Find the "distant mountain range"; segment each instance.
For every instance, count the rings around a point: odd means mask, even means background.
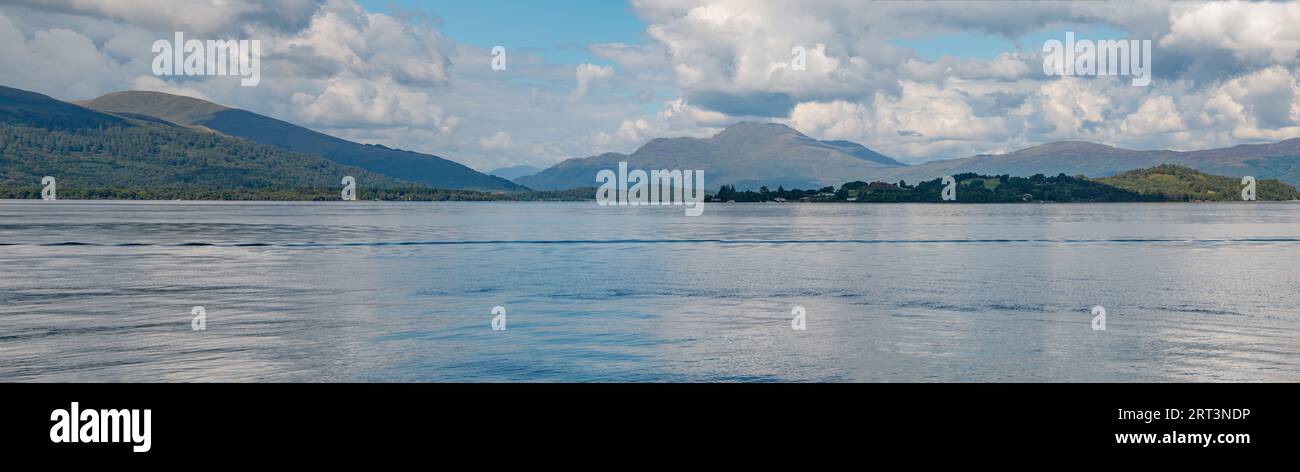
[[[1110,176],[1131,170],[1148,168],[1166,164],[1178,165],[1217,175],[1234,177],[1253,176],[1259,179],[1276,179],[1292,185],[1300,184],[1300,139],[1291,139],[1282,142],[1266,144],[1240,145],[1227,148],[1189,151],[1153,150],[1132,150],[1092,143],[1074,141],[1050,143],[1000,155],[982,155],[961,159],[930,162],[911,167],[883,176],[891,180],[920,180],[966,172],[986,174],[1005,174],[1026,176],[1036,174],[1054,175],[1062,173],[1069,175],[1085,175],[1093,178]]]
[[[518,183],[537,189],[563,189],[594,185],[596,173],[603,169],[616,169],[619,161],[626,161],[632,169],[705,169],[707,189],[729,184],[743,190],[761,187],[816,188],[854,180],[896,182],[903,180],[915,182],[963,173],[1028,176],[1036,174],[1105,177],[1127,171],[1167,164],[1181,165],[1208,173],[1236,177],[1251,175],[1261,179],[1277,179],[1293,185],[1300,184],[1300,138],[1269,144],[1241,145],[1228,148],[1181,152],[1167,150],[1137,151],[1078,141],[1050,143],[1000,155],[981,155],[967,158],[936,161],[909,166],[852,141],[818,141],[782,124],[739,123],[710,138],[653,139],[629,155],[610,153],[584,158],[569,159],[536,174],[514,179]]]
[[[305,191],[320,190],[312,195],[331,195],[337,200],[343,176],[354,176],[367,189],[400,189],[420,185],[350,166],[346,166],[315,155],[299,153],[155,119],[103,113],[30,92],[0,86],[0,189],[7,195],[39,194],[42,176],[55,176],[61,195],[76,198],[304,199]]]
[[[611,153],[585,158],[570,159],[534,175],[518,178],[516,182],[535,189],[561,189],[596,185],[595,175],[602,169],[616,169],[619,162],[626,161],[632,169],[660,169],[705,170],[705,188],[714,189],[725,183],[743,189],[765,186],[795,188],[805,188],[839,184],[855,178],[886,174],[906,165],[854,143],[842,141],[818,141],[781,124],[739,123],[708,139],[684,138],[663,138],[651,140],[630,155]]]
[[[37,127],[54,130],[71,130],[91,128],[99,129],[108,126],[123,125],[128,121],[121,117],[96,112],[77,105],[62,102],[41,94],[7,87],[0,86],[0,123],[27,124]]]
[[[782,124],[738,123],[709,138],[660,138],[649,141],[631,154],[610,153],[567,160],[545,170],[519,166],[495,170],[491,176],[436,156],[347,141],[269,117],[192,98],[153,92],[119,92],[76,104],[34,93],[0,86],[0,129],[7,133],[0,146],[0,185],[31,185],[32,177],[58,173],[85,187],[133,185],[184,189],[220,175],[218,188],[247,190],[298,187],[335,188],[338,175],[354,175],[379,188],[430,188],[491,191],[564,190],[597,186],[596,173],[627,161],[632,169],[704,170],[706,187],[712,192],[725,184],[743,190],[763,187],[816,189],[852,181],[919,182],[957,174],[1031,176],[1036,174],[1102,177],[1169,164],[1229,177],[1251,176],[1300,185],[1300,139],[1196,151],[1132,150],[1078,141],[1050,143],[1009,153],[929,162],[910,166],[854,142],[816,140]]]
[[[519,165],[508,167],[500,168],[487,172],[487,174],[511,180],[521,177],[531,175],[540,172],[542,169],[538,167],[529,165]]]
[[[527,189],[504,178],[482,174],[464,165],[432,155],[389,148],[381,145],[366,145],[341,139],[273,118],[188,97],[152,92],[129,91],[113,93],[91,100],[77,103],[87,108],[129,117],[150,117],[185,126],[195,126],[296,152],[321,156],[339,164],[356,167],[404,180],[423,183],[436,188],[490,191],[522,191]]]
[[[1152,168],[1129,171],[1112,177],[1093,179],[1058,174],[1054,176],[1036,175],[1025,177],[1005,175],[992,176],[961,172],[952,176],[952,203],[1019,203],[1042,202],[1069,203],[1170,202],[1242,201],[1244,188],[1240,179],[1212,175],[1181,166],[1162,165]],[[739,191],[728,185],[722,186],[708,201],[715,202],[742,202],[877,203],[944,203],[944,194],[950,183],[941,178],[911,183],[849,181],[835,189],[767,189]],[[1256,201],[1294,201],[1300,198],[1300,190],[1276,180],[1257,180]]]

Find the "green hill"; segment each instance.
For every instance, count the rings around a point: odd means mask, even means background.
[[[1039,174],[1029,177],[1022,177],[1007,175],[994,176],[966,173],[955,175],[957,203],[1013,203],[1036,202],[1080,203],[1164,201],[1160,195],[1146,195],[1079,177],[1073,177],[1062,174],[1052,177]],[[855,181],[843,184],[837,191],[834,187],[825,187],[818,190],[786,190],[782,187],[773,192],[764,186],[758,191],[737,191],[734,186],[722,186],[712,201],[760,202],[781,199],[789,201],[880,203],[939,203],[944,201],[942,197],[945,186],[941,178],[908,185],[904,180],[897,183]]]
[[[67,198],[307,199],[322,198],[338,199],[342,177],[351,175],[359,181],[360,198],[367,198],[366,191],[428,188],[424,186],[353,167],[341,165],[318,156],[296,153],[207,131],[188,128],[156,120],[143,120],[102,113],[25,91],[0,86],[0,198],[31,198],[39,196],[42,176],[56,176],[60,197]]]
[[[1110,177],[1095,179],[1097,182],[1146,195],[1160,195],[1167,200],[1184,201],[1241,201],[1242,184],[1240,178],[1226,177],[1208,174],[1186,167],[1166,164],[1151,168],[1135,170]],[[1275,180],[1257,180],[1257,199],[1263,201],[1286,201],[1300,199],[1300,192],[1294,187]]]
[[[199,99],[156,92],[129,91],[109,94],[80,104],[92,109],[108,113],[150,116],[182,125],[207,128],[226,135],[237,137],[295,152],[319,155],[339,164],[357,167],[408,181],[424,183],[437,188],[491,191],[527,191],[527,188],[502,178],[481,173],[461,164],[437,156],[348,141],[283,121],[243,110],[226,107]]]
[[[108,126],[124,125],[127,120],[120,117],[97,112],[75,105],[59,101],[41,94],[0,86],[0,123],[11,124],[22,124],[55,130],[72,130],[90,128],[98,129]]]

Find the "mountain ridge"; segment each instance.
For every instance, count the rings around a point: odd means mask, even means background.
[[[153,120],[139,120],[95,111],[39,94],[0,86],[0,145],[0,186],[10,189],[34,188],[46,175],[56,177],[60,194],[93,197],[139,198],[163,195],[172,198],[240,198],[272,195],[292,199],[308,193],[337,196],[343,176],[355,176],[363,190],[417,188],[415,184],[354,167],[341,165],[319,156],[293,152],[221,134]]]
[[[630,154],[608,153],[580,158],[571,158],[533,175],[515,179],[519,183],[535,189],[560,189],[594,185],[598,170],[616,168],[618,162],[628,162],[629,168],[654,169],[705,169],[705,186],[712,189],[724,184],[736,185],[743,189],[763,186],[814,187],[839,184],[844,175],[860,175],[906,165],[855,143],[819,141],[783,124],[740,122],[708,138],[656,138],[648,141]]]
[[[1067,174],[1099,178],[1166,164],[1180,165],[1211,174],[1235,177],[1250,175],[1263,179],[1276,179],[1292,185],[1300,185],[1300,137],[1273,143],[1240,144],[1229,147],[1187,151],[1161,150],[1136,150],[1079,140],[1070,140],[1045,143],[998,155],[987,154],[907,165],[851,141],[819,141],[783,124],[740,122],[708,138],[652,138],[631,154],[608,153],[582,158],[571,158],[533,175],[515,179],[519,183],[536,188],[557,189],[591,185],[598,170],[615,168],[618,162],[628,162],[630,168],[657,169],[705,169],[708,188],[724,185],[736,186],[741,190],[761,187],[814,188],[825,185],[837,185],[839,180],[922,181],[963,173],[1022,176]],[[863,165],[845,164],[844,158],[858,159]]]
[[[78,103],[88,108],[115,114],[134,114],[151,116],[185,126],[199,126],[213,131],[296,152],[319,155],[342,165],[354,166],[396,178],[448,189],[498,191],[523,191],[527,189],[506,179],[481,173],[459,163],[433,155],[353,142],[268,116],[195,98],[158,92],[126,91],[112,93]]]
[[[926,180],[940,176],[967,172],[998,175],[1003,174],[1026,176],[1037,174],[1054,175],[1063,173],[1069,175],[1085,175],[1092,178],[1108,177],[1127,171],[1154,167],[1165,164],[1179,165],[1215,175],[1235,177],[1251,176],[1276,179],[1294,185],[1300,184],[1300,137],[1272,143],[1240,144],[1228,147],[1184,151],[1164,150],[1136,150],[1083,141],[1061,141],[1042,144],[998,155],[979,155],[971,157],[928,162],[907,167],[878,177],[892,180]]]
[[[594,186],[597,171],[616,168],[619,162],[628,162],[631,169],[705,169],[707,188],[730,185],[749,190],[761,187],[816,188],[849,180],[920,181],[962,173],[1023,176],[1068,174],[1100,178],[1171,163],[1215,175],[1238,177],[1249,175],[1300,186],[1300,138],[1198,150],[1136,150],[1077,140],[1044,143],[1001,154],[972,156],[907,165],[858,143],[842,140],[817,140],[781,123],[739,122],[708,138],[662,137],[649,140],[630,154],[611,153],[567,159],[553,166],[510,179],[482,173],[437,156],[348,141],[267,116],[190,97],[153,92],[116,92],[72,104],[29,92],[10,89],[0,107],[0,122],[36,122],[62,129],[104,128],[133,122],[199,128],[292,151],[318,155],[336,163],[430,185],[443,188],[497,191],[538,190],[561,190]]]
[[[531,165],[517,165],[493,169],[484,173],[507,179],[512,181],[517,178],[534,174],[544,169]]]
[[[42,94],[0,85],[0,123],[32,123],[48,129],[65,129],[100,128],[107,126],[126,124],[127,120],[121,117],[96,112],[77,105],[57,100]]]

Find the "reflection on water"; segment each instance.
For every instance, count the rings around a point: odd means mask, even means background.
[[[711,205],[701,217],[684,217],[679,208],[610,208],[588,203],[234,203],[6,202],[0,203],[0,381],[1300,381],[1300,204],[932,205]],[[1090,308],[1099,305],[1108,309],[1107,331],[1092,332]],[[490,309],[508,307],[508,331],[492,332]],[[808,331],[790,330],[791,307],[806,306]],[[190,331],[190,309],[206,307],[207,331]]]

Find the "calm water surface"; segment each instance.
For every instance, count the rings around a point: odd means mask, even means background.
[[[913,205],[710,205],[700,217],[685,217],[681,208],[605,208],[589,203],[180,203],[2,201],[0,205],[0,381],[1300,381],[1300,204]],[[507,308],[508,330],[496,333],[489,328],[494,305]],[[1107,331],[1092,331],[1090,309],[1099,305],[1108,310]],[[206,307],[207,331],[191,331],[191,308]],[[790,330],[791,309],[806,307],[807,331]]]

